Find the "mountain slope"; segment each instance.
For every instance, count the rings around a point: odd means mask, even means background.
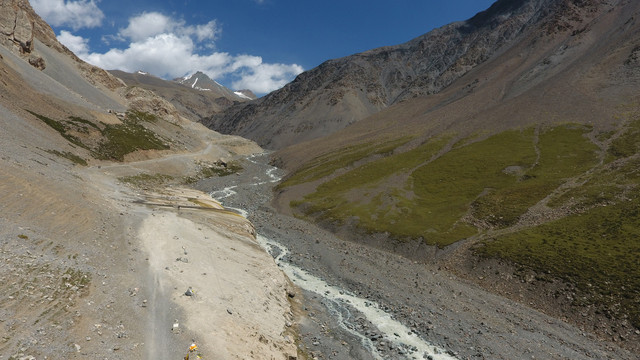
[[[252,358],[251,350],[269,358],[294,358],[297,350],[281,334],[291,320],[285,278],[270,256],[256,244],[252,225],[245,219],[221,208],[209,195],[187,188],[184,177],[197,179],[216,171],[215,163],[262,151],[256,144],[248,140],[221,135],[183,117],[169,102],[142,88],[129,88],[109,73],[81,61],[57,41],[51,28],[35,13],[27,0],[8,0],[0,3],[0,196],[0,320],[1,328],[0,359],[85,359],[182,358],[195,337],[201,350],[216,358]],[[233,293],[239,281],[247,286],[246,298],[215,298],[221,293]],[[203,301],[183,303],[187,286],[204,289],[198,294]],[[222,274],[213,291],[204,272]],[[258,305],[269,301],[268,310]],[[175,262],[176,254],[185,261]]]
[[[294,145],[276,152],[276,162],[292,171],[278,189],[279,209],[313,220],[347,238],[402,253],[418,261],[434,261],[487,288],[558,317],[562,317],[609,340],[620,341],[637,353],[640,328],[639,238],[636,233],[640,183],[637,179],[640,70],[638,58],[640,50],[640,4],[630,1],[557,1],[548,13],[513,42],[437,93],[402,101],[326,137]]]
[[[535,0],[525,1],[499,0],[487,10],[466,21],[451,24],[435,30],[401,45],[380,48],[339,59],[329,60],[316,68],[300,74],[292,83],[254,102],[237,105],[203,122],[209,127],[225,133],[238,134],[255,140],[263,146],[276,149],[329,134],[396,103],[418,96],[437,93],[476,66],[486,61],[499,52],[506,50],[533,29],[544,28],[543,31],[553,31],[553,27],[567,27],[571,22],[571,12],[575,5],[570,2],[551,0]],[[560,13],[563,6],[568,7],[557,22],[550,23],[549,14]]]
[[[199,121],[203,118],[208,117],[227,108],[237,102],[241,102],[251,100],[237,94],[212,80],[204,74],[199,72],[189,77],[176,79],[173,81],[168,81],[141,71],[134,73],[129,73],[118,70],[108,71],[125,82],[129,86],[135,86],[152,91],[171,103],[183,114],[193,121]]]

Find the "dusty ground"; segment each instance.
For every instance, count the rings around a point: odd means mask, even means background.
[[[123,164],[99,163],[92,167],[75,166],[69,161],[45,150],[67,146],[44,125],[18,117],[6,108],[0,107],[2,117],[0,178],[0,359],[20,358],[31,359],[182,359],[192,341],[196,341],[204,358],[281,359],[296,355],[287,290],[291,285],[254,239],[252,224],[235,213],[225,211],[206,194],[182,187],[133,188],[121,183],[117,178],[143,173],[190,174],[201,161],[211,162],[257,151],[258,147],[248,141],[211,134],[200,147],[161,158]],[[196,296],[183,295],[190,286]]]

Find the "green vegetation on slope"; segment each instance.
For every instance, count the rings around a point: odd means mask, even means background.
[[[504,186],[492,187],[487,194],[477,199],[472,206],[472,212],[475,217],[497,227],[507,227],[515,224],[521,215],[538,202],[547,196],[567,179],[582,174],[597,164],[597,159],[596,155],[597,147],[582,136],[590,129],[576,126],[558,126],[540,134],[537,146],[540,154],[535,164],[528,165],[526,170],[519,174],[516,183],[512,181]],[[525,162],[531,162],[529,157]]]
[[[156,122],[157,118],[154,115],[137,111],[129,111],[121,124],[99,124],[77,117],[71,117],[66,120],[57,120],[29,111],[33,115],[55,130],[69,142],[84,149],[90,150],[92,156],[98,159],[123,161],[125,155],[138,150],[164,150],[170,147],[152,131],[143,126],[141,122]],[[94,143],[99,140],[97,144]]]
[[[484,241],[475,252],[482,256],[502,258],[540,272],[547,272],[576,286],[579,298],[573,300],[578,304],[596,304],[610,317],[619,318],[625,313],[634,326],[640,328],[640,162],[637,152],[640,121],[636,120],[629,125],[627,131],[613,141],[608,151],[617,159],[614,163],[599,166],[583,177],[584,183],[552,198],[548,205],[559,209],[563,206],[570,215],[558,220]]]
[[[308,182],[314,181],[330,175],[336,171],[347,167],[358,161],[374,155],[388,154],[400,145],[404,144],[410,140],[409,138],[404,138],[377,145],[370,143],[356,145],[337,150],[321,156],[315,159],[279,184],[278,187],[282,188]]]
[[[118,180],[123,183],[129,184],[133,186],[138,187],[155,186],[162,185],[173,180],[175,178],[171,175],[161,174],[157,173],[152,175],[152,174],[141,173],[136,175],[120,177]]]
[[[537,135],[534,128],[517,131],[507,131],[467,145],[458,142],[456,147],[440,156],[435,157],[451,139],[443,137],[434,139],[412,150],[369,162],[319,185],[315,192],[292,204],[299,207],[304,213],[339,224],[354,222],[363,230],[373,232],[385,232],[397,239],[421,239],[430,244],[445,246],[477,233],[478,229],[465,219],[469,216],[495,227],[504,227],[514,224],[530,207],[541,200],[566,179],[582,173],[597,163],[596,147],[583,135],[591,129],[575,125],[556,126]],[[315,165],[315,174],[325,173],[319,165]],[[331,168],[337,163],[329,161]]]
[[[114,125],[106,124],[104,129],[102,129],[102,134],[105,138],[95,150],[96,157],[100,159],[107,159],[123,161],[125,155],[138,150],[164,150],[170,148],[154,132],[142,126],[141,121],[156,121],[156,117],[150,114],[138,112],[128,112],[122,123]]]
[[[549,273],[576,286],[583,304],[595,303],[603,305],[607,315],[619,318],[621,312],[628,314],[633,325],[640,328],[640,193],[635,192],[628,200],[615,205],[595,207],[586,213],[573,215],[530,229],[492,239],[476,250],[479,255],[502,258],[530,268],[536,271]]]
[[[50,153],[67,159],[78,165],[87,166],[87,164],[86,160],[68,151],[62,152],[55,150],[48,150],[46,151]]]
[[[213,177],[218,177],[231,175],[239,172],[244,168],[237,162],[233,161],[226,164],[218,163],[214,164],[200,163],[198,173],[193,176],[188,176],[183,179],[184,183],[188,184],[192,184],[202,179]]]

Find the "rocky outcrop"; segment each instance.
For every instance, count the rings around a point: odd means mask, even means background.
[[[604,2],[581,0],[499,0],[487,10],[466,21],[451,24],[435,30],[401,45],[379,48],[339,59],[330,60],[313,69],[300,74],[295,80],[281,89],[253,102],[235,105],[223,113],[203,121],[206,125],[218,131],[246,136],[269,148],[280,148],[329,134],[392,105],[411,98],[437,93],[474,68],[490,59],[496,54],[506,50],[527,34],[540,31],[540,36],[551,36],[560,31],[572,31],[580,28],[578,24],[593,11],[593,7],[603,6]]]
[[[182,117],[175,107],[169,102],[163,98],[157,95],[152,91],[133,86],[131,87],[123,88],[123,95],[128,101],[129,107],[134,110],[146,113],[150,113],[174,124],[178,124],[182,121]]]
[[[41,70],[46,68],[46,60],[39,54],[35,40],[39,40],[42,44],[70,57],[76,62],[84,77],[94,85],[101,85],[110,90],[114,90],[124,86],[123,82],[101,69],[87,63],[80,59],[67,48],[58,41],[52,28],[37,14],[27,0],[4,0],[0,5],[0,35],[2,35],[1,43],[26,60],[35,67]]]
[[[3,1],[0,5],[0,33],[3,37],[3,43],[23,54],[28,54],[33,50],[34,28],[34,21],[29,11],[30,7],[27,2],[14,0],[15,1]]]

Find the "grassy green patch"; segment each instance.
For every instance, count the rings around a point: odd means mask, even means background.
[[[169,175],[163,174],[150,174],[142,173],[140,174],[131,176],[127,176],[118,178],[120,182],[132,185],[138,187],[151,186],[155,186],[164,184],[173,180],[175,178]]]
[[[138,112],[129,112],[124,120],[122,124],[106,124],[102,132],[104,139],[94,151],[95,156],[100,159],[105,159],[123,161],[125,155],[138,150],[162,150],[169,149],[169,146],[152,131],[141,125],[141,121],[147,121],[147,116],[140,117]]]
[[[516,179],[509,179],[508,183],[492,187],[487,194],[477,199],[472,205],[472,212],[474,216],[494,226],[505,227],[515,224],[521,215],[530,207],[548,195],[566,179],[583,173],[597,164],[597,147],[586,139],[583,135],[591,129],[572,126],[558,126],[540,134],[537,146],[540,151],[540,156],[536,163],[532,164],[531,153],[523,161],[527,163],[525,171],[521,172]],[[498,181],[496,177],[491,181]]]
[[[200,164],[200,168],[197,174],[193,176],[185,177],[183,182],[187,184],[192,184],[202,179],[213,177],[218,177],[231,175],[239,172],[243,169],[239,162],[232,161],[224,164],[220,163],[212,164],[208,164],[204,163]]]
[[[127,118],[132,119],[136,121],[142,121],[151,123],[155,123],[158,121],[158,117],[155,115],[151,113],[144,112],[136,110],[129,110],[127,113]]]
[[[67,121],[58,121],[31,111],[27,110],[30,113],[35,116],[53,129],[57,131],[61,136],[71,143],[78,146],[87,149],[89,148],[77,137],[68,133],[71,128]]]
[[[78,117],[74,116],[70,116],[69,119],[69,121],[84,125],[91,127],[99,131],[100,131],[100,127],[94,123],[85,119]]]
[[[415,235],[407,230],[405,220],[413,206],[408,194],[403,190],[404,183],[400,184],[399,188],[384,190],[377,187],[390,177],[406,175],[413,169],[430,160],[451,139],[447,138],[439,138],[430,141],[408,152],[388,156],[365,164],[320,185],[315,193],[311,194],[305,198],[306,206],[305,210],[306,214],[322,213],[322,218],[341,223],[349,219],[357,218],[360,227],[369,231],[380,232],[389,232],[398,236]],[[361,192],[360,200],[349,199],[354,192]]]
[[[631,156],[639,152],[640,148],[640,119],[636,116],[631,119],[625,127],[625,131],[618,137],[614,139],[608,149],[608,153],[617,159]]]
[[[48,150],[46,151],[50,153],[67,159],[78,165],[86,166],[88,165],[85,159],[84,159],[79,156],[67,151],[62,152],[55,150]]]
[[[531,206],[543,199],[566,179],[582,173],[597,163],[597,147],[584,136],[591,128],[574,125],[563,125],[544,131],[537,137],[534,129],[507,131],[476,142],[458,141],[456,147],[439,157],[433,158],[452,139],[444,137],[432,140],[412,150],[397,154],[388,153],[386,157],[357,167],[318,186],[315,192],[292,204],[307,214],[339,224],[351,222],[368,231],[388,233],[396,238],[423,238],[427,243],[445,246],[477,233],[478,229],[463,220],[467,214],[493,226],[504,227],[511,225]],[[351,163],[357,162],[356,155],[362,156],[363,152],[349,149],[338,153],[338,160],[325,159],[329,169],[325,171],[319,163],[301,170],[303,175],[295,174],[290,178],[298,181],[309,181],[320,174],[334,173],[336,164],[342,164],[347,157]],[[313,168],[313,177],[307,173]]]
[[[587,296],[588,302],[601,305],[609,315],[619,318],[621,314],[628,314],[633,325],[640,328],[640,194],[636,191],[628,200],[613,205],[596,207],[587,213],[574,215],[530,229],[498,237],[476,250],[481,256],[500,257],[528,267],[536,271],[549,273],[576,285],[580,292],[580,297]]]
[[[400,139],[394,140],[381,144],[374,144],[370,143],[351,146],[334,151],[316,158],[277,186],[282,188],[308,182],[314,181],[333,174],[337,170],[342,169],[347,167],[358,161],[374,155],[387,154],[399,146],[409,141],[409,137]]]
[[[586,304],[595,304],[610,317],[619,318],[627,316],[636,327],[640,328],[640,164],[634,142],[639,130],[638,123],[632,123],[612,144],[608,152],[617,157],[617,162],[595,167],[593,172],[585,174],[580,185],[554,197],[547,205],[558,208],[564,207],[569,215],[558,220],[486,241],[476,251],[479,255],[506,259],[539,272],[544,272],[574,284],[579,291],[578,298],[586,300]],[[585,305],[585,300],[581,300],[580,305]]]
[[[152,131],[143,126],[141,122],[154,122],[158,121],[157,116],[137,111],[129,111],[121,124],[109,124],[99,125],[88,120],[73,116],[66,120],[57,120],[29,111],[32,114],[55,130],[68,141],[73,144],[91,151],[92,156],[98,159],[123,161],[125,155],[138,150],[160,150],[169,149],[169,146]],[[70,160],[82,164],[83,159],[76,159],[70,156]],[[96,135],[89,135],[92,130]],[[60,155],[66,157],[64,153]],[[97,141],[97,145],[93,145]]]

